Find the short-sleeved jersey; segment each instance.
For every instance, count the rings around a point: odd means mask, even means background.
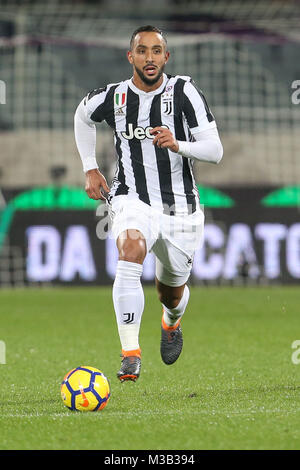
[[[86,117],[93,122],[100,122],[105,120],[114,132],[114,138],[117,157],[117,167],[115,177],[112,183],[109,199],[121,195],[136,197],[155,208],[171,215],[192,213],[199,209],[199,197],[192,170],[192,160],[182,156],[167,149],[154,146],[152,142],[154,136],[149,133],[150,129],[159,126],[164,126],[169,128],[178,141],[193,141],[193,134],[216,126],[213,116],[203,94],[192,81],[190,77],[184,76],[172,76],[163,74],[163,84],[157,89],[151,92],[145,92],[137,88],[130,79],[95,90],[89,93],[84,101]]]

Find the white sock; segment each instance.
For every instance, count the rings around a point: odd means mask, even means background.
[[[140,264],[119,260],[117,264],[116,276],[113,286],[113,302],[117,321],[120,340],[123,351],[139,350],[139,332],[142,315],[144,308],[144,294],[140,279],[142,274],[143,266]]]
[[[176,307],[172,309],[168,309],[167,307],[163,305],[163,318],[166,325],[171,327],[174,326],[183,315],[189,300],[189,296],[190,294],[188,286],[186,285],[184,289],[182,297],[179,303]]]

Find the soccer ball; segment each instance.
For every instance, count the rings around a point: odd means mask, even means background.
[[[82,366],[73,369],[66,374],[61,385],[61,395],[63,402],[70,410],[89,411],[100,411],[106,406],[110,398],[110,385],[108,380],[101,371],[93,367]]]

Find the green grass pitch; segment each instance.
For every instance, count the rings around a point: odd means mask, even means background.
[[[162,363],[159,352],[161,308],[154,289],[145,287],[145,309],[141,325],[142,373],[137,383],[119,383],[115,376],[120,364],[120,347],[111,296],[111,288],[56,288],[0,291],[0,339],[6,344],[6,364],[0,364],[1,391],[0,410],[0,449],[86,449],[125,450],[278,449],[300,449],[300,366],[292,362],[292,343],[300,338],[299,319],[300,291],[298,287],[226,288],[200,288],[192,287],[189,304],[182,323],[184,338],[183,352],[175,365],[167,366]],[[63,404],[60,397],[60,384],[66,372],[79,365],[90,365],[98,368],[106,374],[111,384],[111,400],[105,409],[98,413],[70,412]]]

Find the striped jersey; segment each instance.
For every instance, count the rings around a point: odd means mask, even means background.
[[[154,91],[145,92],[136,87],[130,79],[94,90],[88,94],[84,101],[86,116],[94,123],[105,121],[113,129],[115,146],[117,157],[117,167],[109,195],[109,200],[120,195],[127,195],[140,200],[158,210],[171,215],[178,214],[190,214],[199,209],[199,197],[193,174],[193,160],[164,148],[160,148],[152,144],[153,136],[149,131],[156,126],[163,126],[168,127],[178,141],[192,141],[194,134],[216,126],[214,119],[204,96],[188,76],[173,76],[164,74],[162,85]]]

